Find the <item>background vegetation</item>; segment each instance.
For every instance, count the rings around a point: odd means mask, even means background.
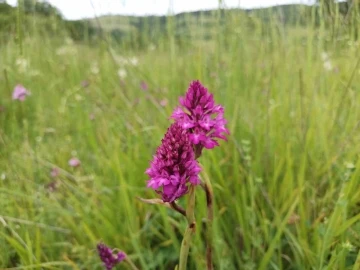
[[[202,178],[210,178],[214,184],[215,202],[215,269],[360,269],[360,159],[360,106],[359,86],[360,79],[359,7],[355,1],[346,3],[321,2],[313,6],[294,5],[255,10],[226,10],[221,2],[217,10],[158,17],[107,16],[81,21],[66,21],[54,7],[44,4],[24,1],[16,8],[0,3],[0,269],[100,269],[101,265],[95,251],[96,242],[102,240],[109,245],[126,251],[141,269],[173,269],[176,264],[181,240],[186,223],[179,215],[161,207],[145,205],[135,197],[154,198],[156,193],[145,188],[146,176],[144,172],[169,123],[168,118],[191,80],[200,79],[214,95],[217,102],[224,105],[231,135],[228,142],[201,156]],[[194,246],[191,250],[189,269],[205,269],[204,235],[205,197],[199,189],[196,217],[199,225]],[[23,102],[11,99],[15,84],[23,84],[32,94]],[[80,158],[81,167],[71,168],[68,163],[71,157]],[[118,269],[127,269],[127,264],[121,264]]]

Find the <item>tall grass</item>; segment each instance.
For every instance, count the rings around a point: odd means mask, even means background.
[[[141,269],[174,269],[186,221],[176,213],[161,207],[145,205],[135,197],[151,198],[157,196],[146,188],[144,172],[169,123],[168,118],[191,80],[200,79],[214,95],[217,102],[224,105],[231,135],[228,142],[213,150],[205,152],[201,158],[202,177],[213,181],[215,198],[214,243],[214,262],[217,269],[360,269],[360,195],[359,76],[360,43],[356,39],[356,18],[354,14],[346,23],[338,12],[333,20],[314,9],[304,25],[300,23],[301,13],[293,26],[284,25],[281,14],[269,11],[269,19],[265,24],[260,18],[242,13],[225,13],[225,17],[219,15],[223,10],[214,11],[215,28],[207,28],[206,17],[201,16],[196,24],[189,25],[190,37],[182,47],[177,46],[175,21],[170,18],[165,37],[148,50],[136,50],[104,42],[97,46],[88,46],[45,36],[22,33],[19,24],[17,37],[10,37],[0,50],[0,105],[4,109],[0,114],[0,269],[100,269],[101,265],[95,251],[96,243],[100,240],[126,251]],[[204,226],[202,221],[206,216],[204,195],[199,189],[196,216],[198,229],[189,259],[189,269],[205,269]],[[11,100],[11,91],[18,82],[22,84],[33,93],[23,103]],[[71,168],[67,162],[74,155],[82,161],[81,168]],[[137,57],[139,62],[136,66],[119,61],[120,57]],[[55,181],[49,174],[54,167],[61,171]],[[121,80],[117,74],[119,68],[126,70],[128,76]],[[148,86],[148,90],[142,90],[140,85],[143,80]],[[208,40],[199,37],[203,33],[210,35]],[[86,80],[89,85],[84,87],[80,84]],[[118,269],[127,269],[125,264]]]

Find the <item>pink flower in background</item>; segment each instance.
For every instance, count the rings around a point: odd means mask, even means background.
[[[15,100],[23,101],[27,98],[26,97],[30,95],[30,93],[23,85],[19,84],[17,85],[16,85],[12,94],[12,99]]]
[[[199,81],[193,81],[190,85],[186,94],[185,97],[180,97],[180,104],[182,105],[175,109],[171,117],[185,129],[189,130],[190,133],[189,138],[192,143],[199,146],[201,151],[202,147],[209,149],[211,149],[219,145],[216,139],[221,139],[226,140],[226,136],[229,132],[225,125],[227,122],[223,116],[224,112],[224,108],[220,105],[216,105],[212,95],[208,91]]]
[[[54,180],[52,181],[46,185],[47,190],[50,192],[55,192],[58,188],[60,186],[60,182],[56,181],[58,180]]]
[[[195,159],[195,155],[187,131],[178,124],[174,122],[168,129],[163,139],[161,144],[158,148],[154,157],[150,164],[150,168],[146,169],[146,173],[150,178],[147,183],[147,187],[154,189],[158,193],[162,195],[162,200],[165,202],[172,202],[186,194],[188,191],[188,185],[196,185],[200,183],[200,180],[198,175],[201,169],[198,163]]]
[[[163,107],[164,107],[168,104],[168,100],[165,98],[161,100],[160,100],[159,104]]]
[[[140,85],[141,89],[145,91],[149,90],[148,89],[148,84],[147,86],[146,82],[142,81]]]
[[[53,167],[50,173],[51,177],[55,178],[55,177],[59,176],[60,172],[59,168],[54,167],[54,169]]]
[[[68,163],[71,167],[77,167],[81,165],[81,164],[80,160],[74,157],[70,159]]]

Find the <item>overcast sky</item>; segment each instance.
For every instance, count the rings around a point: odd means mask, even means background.
[[[175,13],[187,11],[193,11],[203,9],[213,9],[218,7],[219,0],[49,0],[47,1],[59,9],[66,19],[74,20],[75,19],[87,18],[107,14],[147,15],[162,15],[166,14],[171,10]],[[238,7],[245,8],[264,7],[281,4],[296,3],[311,4],[314,0],[233,0],[225,0],[224,2],[226,7]],[[17,0],[7,0],[8,4],[15,5]]]

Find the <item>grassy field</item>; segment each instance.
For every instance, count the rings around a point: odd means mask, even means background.
[[[214,263],[216,269],[230,270],[235,269],[360,269],[360,95],[360,42],[355,40],[356,28],[344,23],[338,14],[331,28],[324,17],[318,26],[310,19],[306,25],[284,26],[275,13],[273,19],[265,23],[250,17],[228,16],[226,25],[220,22],[212,30],[210,39],[200,40],[194,37],[184,46],[178,47],[169,23],[167,37],[143,50],[134,50],[103,41],[97,46],[75,43],[68,39],[18,33],[0,47],[0,269],[101,269],[101,263],[96,253],[96,244],[100,241],[125,251],[140,269],[175,269],[186,220],[178,214],[162,207],[143,204],[136,197],[153,198],[157,195],[145,186],[147,177],[144,173],[169,124],[168,119],[191,80],[198,79],[213,93],[216,101],[224,106],[230,132],[229,140],[213,150],[204,152],[200,160],[203,170],[200,177],[212,180],[215,195],[214,246]],[[196,216],[198,227],[189,260],[189,269],[205,269],[204,223],[206,202],[203,192],[198,189]],[[12,92],[16,84],[21,84],[31,92],[24,102],[12,99]],[[81,160],[81,167],[70,167],[68,163],[73,156]],[[128,269],[126,264],[121,264],[118,269]]]

